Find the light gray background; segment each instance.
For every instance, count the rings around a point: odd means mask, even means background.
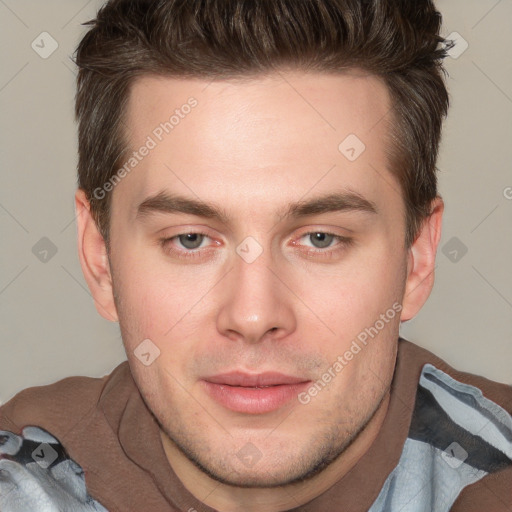
[[[2,64],[0,68],[1,146],[0,228],[1,232],[0,291],[0,404],[25,387],[49,383],[69,375],[103,376],[125,358],[118,325],[110,323],[98,316],[81,272],[77,255],[73,195],[76,184],[76,128],[73,118],[75,68],[69,58],[85,29],[80,24],[93,17],[102,0],[0,0],[0,32],[2,40]],[[441,248],[438,254],[435,289],[418,317],[402,326],[402,335],[436,353],[457,368],[512,384],[512,63],[512,0],[442,0],[437,3],[444,17],[444,36],[457,31],[470,45],[460,57],[447,59],[452,109],[446,123],[440,161],[440,191],[446,202]],[[58,42],[58,50],[43,60],[30,45],[45,30]],[[31,250],[42,237],[50,238],[58,252],[44,263]],[[468,249],[462,257],[461,243]]]

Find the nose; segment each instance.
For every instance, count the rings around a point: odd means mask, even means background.
[[[226,277],[227,281],[223,289],[217,319],[217,327],[219,332],[226,337],[233,340],[242,340],[248,343],[257,343],[269,338],[276,340],[283,338],[295,330],[296,326],[296,319],[293,300],[294,296],[286,284],[286,277],[283,272],[283,267],[273,262],[270,251],[264,251],[255,260],[249,263],[235,253],[233,260],[233,267]]]

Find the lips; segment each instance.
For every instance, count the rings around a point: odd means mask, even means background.
[[[204,380],[216,384],[225,384],[230,386],[249,387],[264,387],[280,385],[286,385],[297,384],[301,382],[306,382],[307,380],[302,378],[290,376],[275,372],[267,372],[259,374],[248,374],[241,372],[232,372],[205,378]]]
[[[215,402],[232,411],[249,414],[261,414],[277,410],[295,398],[303,389],[309,385],[310,381],[303,378],[286,375],[276,372],[267,372],[259,374],[249,374],[241,372],[231,372],[205,378],[202,383],[206,392]]]

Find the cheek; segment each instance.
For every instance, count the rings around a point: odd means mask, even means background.
[[[170,372],[184,382],[189,371],[190,363],[208,349],[206,342],[213,337],[207,335],[215,329],[214,320],[215,311],[208,309],[220,303],[207,294],[212,287],[210,280],[204,275],[199,279],[191,273],[163,271],[155,266],[139,266],[136,273],[128,271],[129,265],[125,265],[124,279],[120,270],[117,291],[120,298],[118,312],[123,342],[132,367],[147,390],[158,389],[155,382],[160,382],[159,386],[164,389],[168,382]],[[148,338],[158,349],[158,357],[152,365],[146,367],[140,364],[136,357],[138,346]]]
[[[365,388],[364,383],[373,382],[374,391],[380,392],[385,383],[375,376],[387,376],[392,374],[397,339],[399,332],[401,303],[405,284],[404,279],[404,263],[383,251],[366,258],[362,256],[358,264],[353,266],[346,275],[338,276],[329,283],[328,293],[323,297],[326,322],[336,335],[329,336],[322,350],[332,365],[341,355],[342,371],[336,385],[340,390]],[[319,294],[317,301],[321,299]]]
[[[156,268],[152,269],[142,264],[135,265],[128,257],[118,263],[115,268],[113,284],[119,321],[123,336],[124,343],[129,346],[135,345],[143,339],[156,339],[162,336],[162,333],[168,331],[178,320],[179,308],[175,307],[179,304],[178,294],[173,292],[173,287],[161,275]]]
[[[306,280],[303,275],[296,278],[297,296],[301,297],[308,308],[326,323],[337,336],[345,339],[356,335],[360,330],[373,324],[395,304],[401,302],[405,285],[405,259],[393,254],[391,249],[385,246],[364,249],[357,252],[346,262],[339,266],[326,267],[320,270],[312,268]]]

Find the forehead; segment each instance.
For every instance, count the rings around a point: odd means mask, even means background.
[[[347,133],[352,133],[369,142],[370,132],[388,113],[390,103],[386,86],[379,78],[357,70],[351,70],[341,74],[309,73],[296,71],[276,72],[265,76],[245,77],[238,79],[212,81],[166,77],[144,76],[135,80],[131,88],[126,115],[126,125],[130,133],[129,142],[141,141],[160,124],[170,120],[175,113],[180,118],[173,121],[172,137],[177,143],[186,136],[186,131],[194,130],[202,147],[213,150],[217,144],[210,146],[205,144],[219,140],[215,135],[236,139],[241,144],[251,137],[251,146],[274,145],[301,140],[304,144],[309,139],[318,144],[318,137],[325,138],[323,147]],[[183,109],[192,97],[197,103],[192,116],[188,116],[188,108]],[[278,140],[261,136],[265,134],[278,136]],[[189,118],[186,123],[181,123],[183,114]],[[178,131],[178,123],[183,125]]]
[[[326,190],[343,185],[357,192],[376,197],[383,186],[389,189],[394,178],[386,167],[390,102],[387,89],[380,79],[357,70],[341,74],[325,74],[290,71],[239,80],[207,80],[146,76],[137,79],[132,86],[124,123],[131,153],[147,145],[152,147],[117,188],[124,190],[122,199],[138,205],[144,197],[166,190],[179,188],[181,193],[212,199],[213,190],[219,202],[241,195],[262,205],[268,200],[268,187],[286,190],[291,198],[299,198],[313,188]],[[391,186],[396,196],[399,185],[394,182]]]

